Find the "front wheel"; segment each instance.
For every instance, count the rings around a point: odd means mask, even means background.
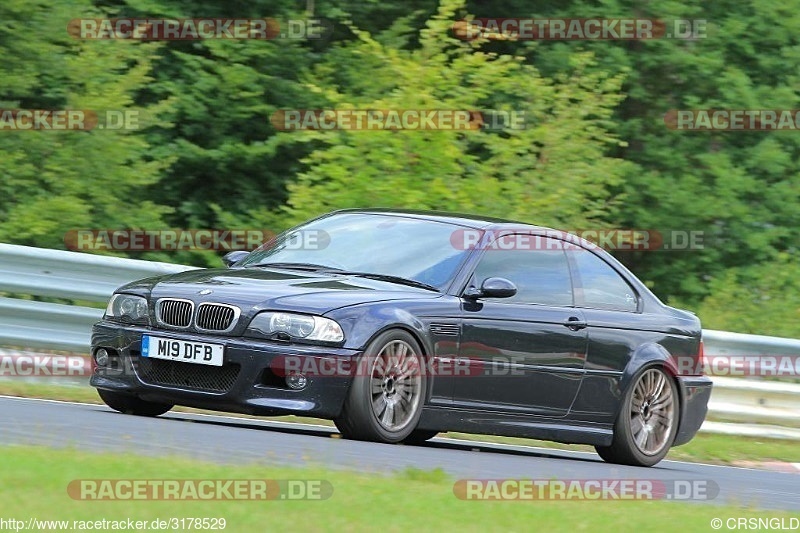
[[[388,330],[372,341],[358,362],[357,371],[352,383],[340,417],[334,420],[337,427],[345,438],[390,443],[396,443],[412,438],[421,414],[426,388],[426,379],[423,371],[424,357],[417,341],[411,334],[403,330]]]
[[[173,405],[145,401],[133,395],[100,389],[96,390],[105,404],[113,409],[122,413],[143,416],[158,416],[167,412],[172,409]]]
[[[651,466],[656,464],[666,456],[675,438],[678,424],[678,397],[677,388],[674,381],[663,369],[650,367],[646,369],[635,379],[623,398],[622,407],[614,426],[614,437],[610,447],[596,447],[597,452],[606,462],[638,466]]]

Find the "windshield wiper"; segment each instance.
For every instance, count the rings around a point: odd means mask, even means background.
[[[346,275],[371,279],[406,285],[424,289],[432,291],[439,292],[437,287],[415,280],[391,275],[366,272],[352,271],[347,271],[334,267],[319,264],[295,262],[267,262],[250,265],[245,265],[245,268],[257,267],[320,272],[328,272],[341,275]]]
[[[250,265],[245,265],[245,268],[256,267],[276,268],[292,270],[315,271],[327,270],[337,272],[335,271],[341,270],[330,266],[311,263],[291,262],[267,262],[263,263],[258,263]]]
[[[366,272],[335,270],[334,273],[341,275],[346,275],[371,279],[416,287],[436,292],[440,292],[438,288],[432,285],[412,279],[391,275]]]

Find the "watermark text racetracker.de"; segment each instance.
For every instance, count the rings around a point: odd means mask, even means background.
[[[139,111],[130,109],[124,110],[113,109],[107,110],[55,109],[51,110],[41,109],[11,109],[1,108],[0,113],[0,131],[63,131],[120,130],[137,130],[141,128]]]
[[[676,356],[672,358],[672,364],[675,371],[678,375],[699,375],[703,374],[720,377],[787,377],[800,378],[800,355],[716,355],[706,354],[699,358],[691,356]]]
[[[664,122],[669,129],[683,131],[795,131],[800,130],[800,110],[796,109],[691,109],[677,110],[673,109],[664,114]]]
[[[497,230],[459,229],[451,233],[450,243],[455,249],[462,250],[510,251],[515,250],[554,250],[563,248],[569,251],[581,251],[580,244],[594,246],[610,251],[686,251],[701,250],[705,248],[705,232],[698,230],[663,230],[608,228],[601,228],[563,231],[546,229],[540,230],[533,230],[526,228]]]
[[[231,251],[244,250],[248,251],[274,243],[277,236],[274,232],[262,229],[160,229],[156,230],[138,229],[72,229],[65,234],[64,241],[68,249],[75,251],[121,251],[136,252],[159,251],[199,250]],[[323,250],[330,244],[330,235],[323,230],[313,229],[302,229],[291,232],[281,240],[281,246],[286,249]]]
[[[107,501],[151,500],[162,501],[196,501],[241,500],[269,501],[274,500],[326,500],[332,497],[334,490],[331,481],[320,479],[78,479],[68,482],[67,493],[73,500]]]
[[[463,40],[487,39],[492,40],[541,40],[550,41],[593,40],[629,40],[674,39],[694,40],[707,37],[707,21],[703,19],[686,19],[666,20],[639,18],[477,18],[469,20],[459,20],[454,23],[452,29],[454,35]]]
[[[301,376],[306,379],[313,378],[343,378],[389,374],[401,381],[419,376],[444,377],[450,378],[461,377],[471,378],[486,377],[522,377],[530,375],[510,357],[493,354],[487,359],[478,357],[441,355],[425,359],[421,364],[410,358],[396,360],[379,356],[365,356],[359,359],[298,356],[288,355],[275,357],[270,364],[270,371],[278,377]],[[469,350],[469,346],[461,346]],[[577,358],[581,354],[573,354]]]
[[[92,365],[90,359],[86,356],[74,354],[69,355],[61,354],[41,354],[26,352],[19,352],[0,350],[0,378],[30,378],[34,377],[41,378],[62,377],[66,378],[89,377],[92,372]]]
[[[343,130],[356,131],[405,130],[427,131],[440,130],[470,131],[491,130],[497,131],[510,130],[521,130],[526,128],[525,112],[521,110],[414,109],[281,109],[271,115],[270,122],[278,131],[338,131]]]
[[[504,501],[526,500],[530,501],[543,500],[657,500],[706,501],[715,499],[719,493],[719,486],[715,481],[708,479],[662,480],[650,479],[623,479],[606,478],[602,479],[463,479],[456,482],[453,487],[454,496],[463,500]]]
[[[330,36],[333,32],[333,23],[325,18],[292,19],[281,22],[273,18],[173,18],[118,18],[106,19],[94,18],[72,19],[67,26],[67,33],[74,38],[85,40],[132,40],[157,41],[227,39],[241,40],[310,39],[322,39]]]

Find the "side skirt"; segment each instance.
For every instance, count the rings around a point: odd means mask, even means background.
[[[609,446],[613,438],[612,426],[577,421],[571,422],[560,419],[533,418],[494,412],[468,410],[445,407],[425,406],[417,428],[425,430],[445,431],[527,438],[571,444],[582,444],[598,446]]]

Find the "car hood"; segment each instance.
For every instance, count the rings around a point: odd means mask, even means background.
[[[246,312],[249,308],[255,311],[268,309],[323,314],[331,310],[356,304],[392,300],[428,298],[441,297],[440,293],[398,284],[345,275],[260,268],[209,269],[193,270],[161,277],[144,279],[124,286],[118,290],[136,293],[150,292],[152,301],[166,297],[188,299],[197,302],[209,301],[236,305]]]

